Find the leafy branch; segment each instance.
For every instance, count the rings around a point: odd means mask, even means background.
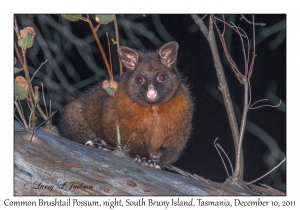
[[[18,28],[17,23],[15,18],[15,23],[14,27],[15,31],[18,41],[14,43],[14,47],[17,58],[13,59],[15,60],[14,64],[15,66],[18,60],[22,66],[22,69],[14,68],[14,74],[18,73],[23,70],[25,77],[21,76],[16,76],[14,84],[14,91],[15,95],[14,104],[16,108],[15,111],[17,111],[21,119],[21,121],[15,113],[15,117],[21,122],[22,121],[23,126],[27,132],[32,134],[32,138],[35,132],[40,126],[36,127],[37,115],[44,119],[43,123],[47,123],[48,126],[52,126],[51,118],[56,112],[50,113],[49,117],[47,113],[45,114],[39,103],[39,86],[32,87],[32,80],[36,74],[47,61],[47,60],[41,64],[32,77],[30,77],[27,61],[26,54],[27,50],[33,46],[36,33],[32,27],[26,27],[20,31]],[[20,101],[26,99],[30,112],[29,119],[27,123],[22,106]],[[44,98],[44,91],[43,96]]]
[[[107,24],[113,21],[114,21],[115,27],[117,29],[117,22],[115,16],[116,15],[109,15],[97,14],[95,15],[95,19],[98,23],[98,24],[95,28],[88,14],[87,17],[83,17],[82,15],[78,14],[64,14],[61,16],[70,21],[76,21],[81,20],[87,22],[89,25],[96,41],[103,59],[110,78],[110,81],[105,80],[103,83],[103,89],[105,89],[108,94],[114,96],[115,93],[117,89],[118,84],[115,80],[114,82],[113,78],[112,63],[108,61],[107,57],[104,51],[101,43],[97,35],[97,31],[99,30],[101,24]],[[117,31],[116,29],[116,35],[117,45],[119,48],[119,40],[118,29]],[[122,69],[120,66],[120,73],[122,73]]]

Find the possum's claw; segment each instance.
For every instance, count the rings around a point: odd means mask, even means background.
[[[136,155],[134,159],[133,158],[133,162],[141,162],[141,159],[139,155]]]
[[[107,143],[103,140],[97,137],[96,137],[92,139],[87,141],[85,144],[85,146],[89,146],[93,148],[96,148],[110,151],[109,149],[104,146],[107,146]]]
[[[157,164],[151,159],[147,160],[146,157],[142,157],[142,159],[139,155],[135,155],[137,156],[133,159],[133,162],[136,162],[141,163],[142,166],[146,166],[154,169],[158,169],[161,170],[161,167]]]

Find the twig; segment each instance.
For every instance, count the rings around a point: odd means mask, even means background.
[[[223,27],[222,37],[224,37],[224,36],[226,29],[226,24],[224,15],[222,13],[223,22],[224,20]]]
[[[281,104],[281,99],[278,105],[263,105],[256,107],[253,108],[253,106],[257,103],[261,101],[268,101],[268,99],[262,99],[260,100],[259,100],[252,104],[249,108],[249,109],[253,109],[251,110],[256,109],[263,107],[275,107],[275,108],[280,106]]]
[[[46,113],[47,118],[48,117],[48,113],[46,101],[45,102],[44,88],[43,84],[41,81],[42,91],[43,99]]]
[[[33,100],[34,92],[32,87],[29,83],[30,81],[30,77],[27,63],[26,54],[26,49],[23,49],[22,52],[23,56],[23,60],[24,64],[23,66],[25,75],[25,77],[29,86],[28,87],[28,92],[29,100],[31,108],[35,107],[34,98]],[[32,116],[31,121],[33,128],[34,129],[35,129],[36,123],[36,119],[35,112],[32,112]]]
[[[120,46],[119,33],[117,21],[117,19],[115,15],[114,22],[115,28],[116,40],[117,48],[118,50]],[[122,76],[123,70],[123,68],[122,63],[120,58],[118,56],[119,62],[120,72],[120,76]]]
[[[226,157],[228,161],[231,168],[231,171],[233,175],[233,167],[231,162],[228,156],[221,146],[218,144],[216,145],[219,147]]]
[[[27,132],[27,130],[25,129],[21,130],[17,130],[13,131],[16,133],[19,132]]]
[[[216,22],[215,20],[214,23],[214,24],[219,36],[219,38],[223,47],[223,49],[230,65],[232,70],[233,70],[234,73],[241,84],[242,84],[242,77],[243,77],[234,61],[228,51],[227,48],[225,40],[223,34],[221,34]],[[226,22],[224,21],[223,22],[225,27]],[[233,28],[232,25],[231,28]]]
[[[248,80],[244,78],[243,80],[244,84],[244,105],[242,119],[240,128],[240,132],[238,144],[238,148],[236,156],[235,168],[234,173],[232,179],[234,181],[239,181],[243,180],[243,171],[244,167],[243,158],[242,144],[245,130],[247,114],[248,110]]]
[[[256,46],[255,31],[255,27],[253,23],[253,35],[252,33],[253,39],[253,54],[251,64],[249,70],[248,80],[250,80],[252,73],[254,65],[254,63],[256,55]],[[252,15],[253,21],[254,23],[254,15]],[[249,47],[250,49],[250,46]]]
[[[34,110],[33,112],[34,109],[30,107],[29,108],[31,111],[29,117],[29,128],[31,128],[32,117]],[[35,129],[35,128],[34,127],[34,129]]]
[[[265,174],[258,178],[250,182],[247,182],[247,185],[251,184],[261,179],[269,174],[279,167],[286,159],[285,157],[280,163],[271,170]]]
[[[14,48],[17,55],[19,61],[23,67],[24,72],[26,80],[28,84],[28,92],[30,104],[29,107],[31,107],[36,106],[43,119],[46,119],[45,113],[43,111],[40,105],[38,104],[36,105],[33,99],[34,93],[31,83],[33,78],[37,72],[38,72],[41,67],[47,60],[43,63],[41,65],[35,73],[31,79],[30,80],[30,76],[27,64],[26,55],[26,49],[24,49],[22,50],[23,56],[23,60],[21,55],[18,48],[16,42],[14,42]],[[36,125],[35,124],[36,120],[35,113],[34,111],[32,117],[32,121],[33,129]],[[17,29],[16,32],[19,39],[19,32],[17,28],[16,18],[15,21],[15,28]],[[31,127],[30,125],[29,127]]]
[[[51,113],[51,115],[38,126],[37,126],[35,130],[39,129],[42,125],[52,118],[53,116],[57,111],[53,111],[55,112]]]
[[[267,25],[264,23],[254,23],[254,21],[252,22],[247,19],[244,15],[243,16],[242,14],[240,19],[244,19],[247,23],[254,25],[265,26]]]
[[[120,132],[118,118],[116,121],[116,125],[117,139],[118,144],[121,145],[121,137]]]
[[[112,75],[110,73],[110,66],[109,64],[106,56],[102,46],[100,42],[94,27],[89,17],[90,16],[86,16],[89,18],[83,18],[81,19],[89,23],[91,29],[95,39],[99,48],[105,64],[108,72],[111,75],[109,75],[112,79]]]
[[[19,100],[16,101],[18,102],[22,115],[24,115],[24,113],[21,103],[21,101]]]
[[[212,53],[219,83],[219,88],[221,91],[223,96],[224,102],[229,120],[230,125],[234,141],[236,155],[237,155],[239,142],[239,131],[231,99],[227,84],[226,79],[220,58],[218,52],[212,25],[213,25],[213,21],[214,17],[212,14],[210,17],[209,31],[203,21],[203,20],[196,15],[191,15],[195,22],[199,27],[200,29],[207,39],[209,43]]]
[[[215,18],[214,16],[215,20],[217,20],[224,23],[230,27],[233,31],[237,32],[237,29],[228,23],[223,20],[216,17]],[[246,38],[246,35],[245,34],[241,34],[242,36]],[[241,31],[242,29],[238,27]]]
[[[15,108],[14,113],[14,117],[16,117],[20,124],[24,127],[25,127],[21,121],[17,116],[15,112],[16,110]]]
[[[23,124],[24,128],[27,130],[28,129],[28,125],[25,118],[23,113],[21,111],[18,103],[16,102],[18,101],[14,101],[14,103],[16,107],[20,117],[21,117]]]
[[[244,57],[244,61],[245,75],[248,75],[248,71],[249,55],[250,54],[249,51],[250,47],[249,46],[250,46],[248,37],[246,35],[246,38],[248,43],[248,52],[246,57],[246,52],[242,36],[240,32],[240,30],[238,26],[237,28],[233,22],[231,22],[233,26],[237,29],[237,32],[240,37],[242,46],[242,50]],[[242,31],[245,33],[243,30]]]
[[[20,34],[18,29],[17,20],[16,22],[16,17],[14,14],[14,20],[15,28],[14,26],[15,30],[15,31],[17,35],[19,40]]]
[[[226,171],[228,178],[230,176],[228,171],[224,160],[219,150],[218,149],[217,144],[216,146],[216,141],[217,141],[219,137],[217,137],[214,142],[215,147],[217,151],[218,152],[221,159],[224,167]],[[220,149],[224,152],[222,148]]]
[[[127,146],[130,147],[127,145],[130,145],[130,141],[133,135],[135,135],[135,132],[133,132],[130,136],[125,145],[127,148]]]
[[[109,75],[111,75],[111,78],[109,79],[113,79],[113,75],[112,66],[111,54],[110,43],[108,33],[106,32],[108,44],[109,55],[110,61],[109,59],[110,63],[110,71]]]
[[[37,69],[31,78],[30,83],[29,81],[29,86],[31,84],[33,79],[36,74],[41,68],[48,60],[47,58],[43,63],[41,63],[40,67]]]
[[[24,64],[21,56],[18,48],[16,42],[14,42],[14,48],[18,58],[19,63],[20,62],[23,67],[24,65]]]
[[[240,127],[239,143],[234,173],[232,179],[234,181],[239,181],[243,180],[243,175],[244,165],[242,155],[243,157],[242,145],[244,137],[245,130],[247,118],[247,115],[249,107],[249,93],[251,90],[249,91],[250,87],[250,81],[248,65],[250,53],[250,45],[248,37],[246,35],[248,42],[248,54],[246,59],[246,57],[244,45],[243,46],[243,50],[245,62],[245,73],[243,77],[244,93],[244,105],[241,124]],[[251,73],[253,67],[255,59],[253,55],[251,65]],[[253,25],[253,36],[255,36],[255,30]],[[238,33],[241,37],[240,33],[240,30],[237,28]],[[241,39],[242,45],[243,43],[242,37]],[[253,17],[253,23],[254,21],[254,15]],[[255,44],[255,39],[254,41],[254,46]]]
[[[207,15],[207,14],[203,16],[202,19],[204,19]]]
[[[51,113],[51,106],[52,108],[51,104],[51,100],[49,100],[49,113]]]

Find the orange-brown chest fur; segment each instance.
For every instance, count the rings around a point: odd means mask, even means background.
[[[178,91],[172,99],[163,104],[148,106],[143,106],[133,101],[127,94],[125,88],[122,88],[122,82],[118,89],[116,97],[116,103],[114,107],[104,115],[104,119],[105,123],[109,123],[112,126],[107,126],[104,129],[104,135],[106,138],[117,139],[117,124],[119,127],[121,142],[123,147],[129,140],[129,150],[131,153],[147,156],[158,153],[159,149],[163,146],[168,147],[172,144],[172,147],[178,148],[179,152],[184,147],[190,130],[190,121],[192,113],[192,103],[186,87],[182,84]],[[175,139],[171,137],[175,135]],[[167,142],[169,138],[171,142]],[[176,139],[176,135],[179,137]],[[179,131],[180,135],[177,134]]]

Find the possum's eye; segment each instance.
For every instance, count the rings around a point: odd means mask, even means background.
[[[138,84],[142,84],[146,81],[145,80],[142,76],[138,76],[137,78],[137,82]]]
[[[161,82],[165,81],[165,75],[163,74],[159,74],[157,78],[158,81]]]

